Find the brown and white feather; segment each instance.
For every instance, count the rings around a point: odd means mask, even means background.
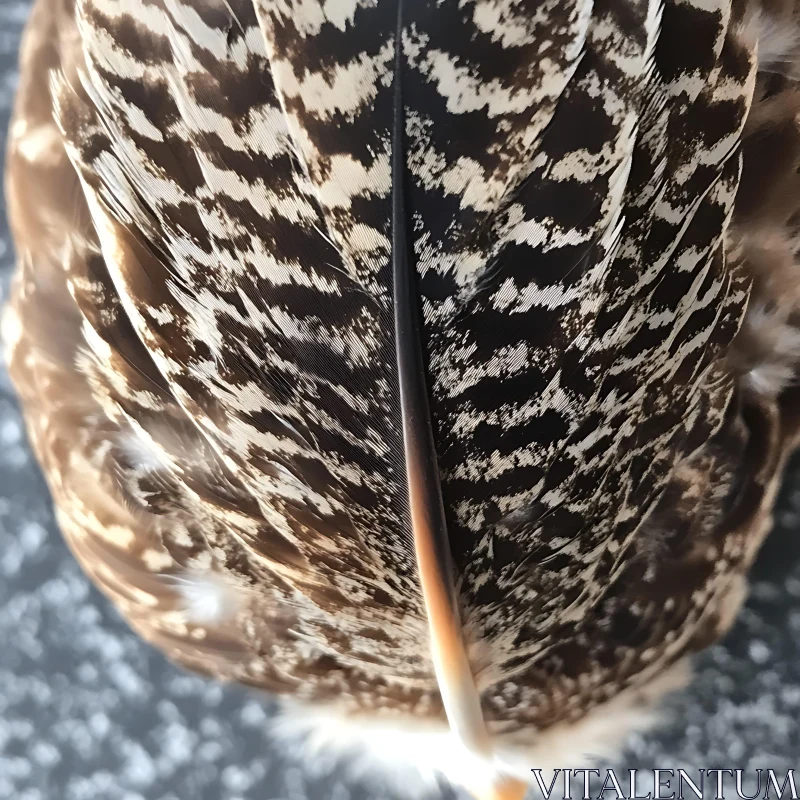
[[[67,541],[87,571],[142,635],[187,667],[278,693],[337,716],[374,721],[366,738],[394,744],[399,729],[423,762],[434,746],[445,771],[458,769],[458,743],[448,751],[449,680],[467,679],[490,743],[473,785],[526,771],[526,754],[545,759],[566,739],[579,748],[635,717],[668,684],[681,659],[725,631],[742,599],[745,572],[766,530],[781,465],[795,443],[800,294],[797,270],[800,150],[797,13],[794,3],[750,0],[491,0],[403,2],[384,0],[38,0],[23,45],[21,82],[8,154],[7,193],[20,265],[3,328],[11,369]],[[407,327],[398,324],[398,218],[406,228]],[[435,644],[446,629],[461,667],[443,673]],[[419,496],[444,516],[420,538]],[[447,611],[437,624],[430,587],[441,589]],[[413,443],[427,425],[431,438],[416,458]],[[430,582],[419,558],[432,543]],[[421,356],[402,366],[414,340]]]

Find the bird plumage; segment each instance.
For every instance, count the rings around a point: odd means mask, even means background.
[[[743,575],[763,534],[781,465],[795,438],[789,400],[797,355],[793,281],[796,203],[774,196],[800,160],[793,79],[772,50],[759,73],[758,50],[764,19],[794,25],[793,8],[744,0],[480,0],[445,2],[222,0],[38,0],[23,47],[21,86],[9,150],[8,195],[20,266],[4,328],[11,367],[66,538],[84,567],[144,636],[191,668],[292,696],[303,703],[410,726],[470,720],[464,741],[486,726],[491,772],[526,772],[525,757],[553,731],[608,715],[641,702],[680,659],[726,630],[742,597]],[[783,132],[776,173],[756,179],[764,142]]]

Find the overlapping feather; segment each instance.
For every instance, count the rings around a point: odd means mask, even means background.
[[[78,210],[62,239],[75,342],[59,364],[90,446],[65,461],[41,435],[33,436],[48,468],[65,530],[81,559],[146,634],[192,666],[318,701],[441,716],[411,526],[394,318],[391,157],[397,46],[402,46],[407,211],[416,275],[425,369],[461,621],[490,731],[538,728],[570,719],[650,677],[685,651],[729,591],[742,556],[740,540],[715,543],[715,558],[690,557],[685,531],[670,539],[660,567],[646,557],[658,544],[665,508],[682,521],[697,518],[706,548],[732,488],[742,426],[729,413],[734,381],[724,360],[747,303],[748,282],[724,249],[741,167],[739,142],[756,76],[752,44],[741,35],[748,3],[723,0],[481,0],[408,3],[399,43],[393,1],[81,0],[58,9],[61,30],[51,87],[55,118],[68,154]],[[230,580],[234,612],[217,625],[193,621],[174,593],[176,575],[210,573]],[[75,487],[81,471],[99,476],[94,497]],[[104,505],[109,518],[92,518],[92,503]],[[35,361],[37,343],[20,345]],[[668,580],[684,567],[685,582]]]

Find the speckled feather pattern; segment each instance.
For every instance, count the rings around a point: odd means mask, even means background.
[[[23,55],[23,84],[12,134],[9,193],[21,263],[4,332],[35,448],[47,474],[62,529],[84,567],[144,635],[187,666],[316,702],[337,702],[352,710],[441,716],[410,539],[392,321],[390,170],[395,4],[384,2],[181,2],[177,0],[39,0]],[[756,43],[746,35],[751,5],[743,1],[447,2],[412,3],[402,34],[409,198],[433,416],[462,615],[487,720],[494,732],[534,731],[574,719],[626,690],[636,689],[727,627],[764,525],[738,525],[769,502],[778,464],[775,426],[769,427],[764,456],[741,465],[752,439],[728,356],[747,306],[751,276],[728,235],[743,163],[740,144],[756,80]],[[198,622],[185,608],[178,581],[209,573],[222,582],[231,607],[223,622]],[[747,513],[736,504],[746,485]]]

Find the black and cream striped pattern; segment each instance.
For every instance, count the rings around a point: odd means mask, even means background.
[[[431,413],[461,622],[486,721],[494,734],[545,729],[643,684],[722,628],[754,545],[748,532],[726,523],[741,487],[740,456],[747,440],[727,355],[747,307],[750,281],[727,238],[742,167],[740,143],[756,79],[756,43],[748,34],[751,0],[408,0],[397,39],[397,0],[39,0],[27,52],[47,67],[25,76],[11,150],[11,190],[21,265],[6,338],[19,385],[29,381],[28,421],[68,539],[87,569],[142,632],[186,665],[309,700],[438,719],[441,713],[412,538],[397,361],[392,257],[392,133],[396,63],[402,63],[405,195]],[[237,599],[225,622],[198,623],[175,598],[180,576],[212,573]],[[56,313],[66,329],[55,343],[44,332]],[[41,186],[36,204],[25,198],[25,174]],[[26,156],[35,137],[50,144],[37,159]],[[28,235],[35,223],[50,226],[47,240]]]

